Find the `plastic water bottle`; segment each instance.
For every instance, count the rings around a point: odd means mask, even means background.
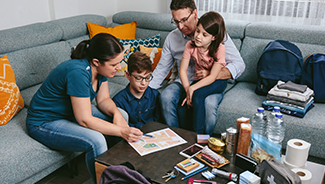
[[[270,122],[273,121],[274,117],[275,119],[275,114],[278,113],[280,113],[281,115],[280,108],[281,107],[275,106],[271,112],[267,115],[267,121],[266,134],[265,132],[266,136],[268,133],[267,133],[269,125],[270,127]]]
[[[277,113],[276,112],[275,117],[270,123],[267,130],[268,134],[267,135],[268,139],[276,143],[280,143],[281,144],[284,138],[285,134],[285,124],[282,118],[283,118],[283,115],[279,113]]]
[[[256,133],[260,135],[265,136],[267,123],[267,117],[264,111],[264,108],[260,107],[256,110],[258,111],[253,115],[252,120],[252,132]]]

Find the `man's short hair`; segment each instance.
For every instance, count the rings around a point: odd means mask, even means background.
[[[146,71],[151,72],[152,70],[152,63],[149,57],[144,53],[138,51],[131,54],[128,60],[128,72],[131,74],[135,71],[139,73]]]
[[[196,8],[197,10],[194,0],[172,0],[170,5],[170,9],[173,10],[178,10],[182,9],[189,8],[192,10],[190,11],[194,11]]]

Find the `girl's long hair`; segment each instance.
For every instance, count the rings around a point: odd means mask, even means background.
[[[110,34],[104,33],[99,33],[89,40],[85,40],[79,43],[71,55],[71,59],[82,59],[86,58],[90,63],[93,59],[98,59],[101,64],[114,58],[119,54],[124,51],[122,44],[118,41],[119,40]]]
[[[213,11],[210,11],[201,16],[198,21],[197,26],[200,24],[201,24],[205,31],[212,35],[216,37],[216,39],[212,41],[208,48],[209,50],[209,56],[214,58],[214,60],[217,60],[215,54],[220,44],[225,42],[224,41],[225,37],[227,37],[226,29],[223,17],[218,13]],[[191,45],[195,47],[195,44],[193,40]]]

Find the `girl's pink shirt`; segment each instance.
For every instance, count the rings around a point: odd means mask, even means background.
[[[192,47],[191,44],[192,41],[188,41],[185,46],[184,52],[183,54],[183,58],[188,59],[193,58],[193,59],[195,62],[195,72],[198,71],[204,70],[211,71],[212,66],[214,62],[216,62],[222,64],[223,67],[227,65],[226,64],[225,60],[221,61],[217,58],[225,58],[225,46],[222,44],[220,44],[216,53],[217,59],[217,61],[214,61],[214,59],[208,55],[208,50],[204,52],[200,52],[198,48],[196,47]],[[194,79],[194,80],[198,80],[195,76]]]

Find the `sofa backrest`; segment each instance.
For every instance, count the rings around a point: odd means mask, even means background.
[[[30,87],[43,82],[51,70],[60,63],[70,58],[71,48],[76,45],[81,41],[85,39],[89,39],[89,37],[86,22],[93,22],[104,26],[108,23],[105,17],[97,15],[82,15],[73,17],[55,20],[42,23],[37,23],[25,26],[4,30],[0,31],[0,55],[4,55],[7,54],[10,63],[14,71],[16,79],[16,82],[20,90]]]
[[[305,26],[290,24],[266,23],[259,22],[255,22],[248,25],[245,32],[245,37],[240,52],[246,65],[246,68],[244,72],[236,81],[243,81],[255,83],[257,82],[257,76],[256,69],[257,63],[265,47],[270,41],[279,39],[282,40],[286,40],[295,44],[296,44],[301,51],[304,59],[309,55],[313,53],[318,52],[324,53],[325,49],[325,26]]]
[[[160,46],[162,48],[165,40],[170,31],[178,28],[175,25],[171,24],[172,14],[154,13],[143,12],[129,11],[125,11],[114,14],[112,19],[113,23],[107,25],[110,26],[114,26],[122,24],[131,23],[129,22],[137,21],[137,25],[136,38],[145,38],[157,35],[159,34],[161,38],[160,42]],[[244,37],[244,32],[246,25],[250,22],[242,21],[238,21],[226,20],[226,28],[228,33],[235,44],[238,50],[240,49],[242,41],[241,41]]]

